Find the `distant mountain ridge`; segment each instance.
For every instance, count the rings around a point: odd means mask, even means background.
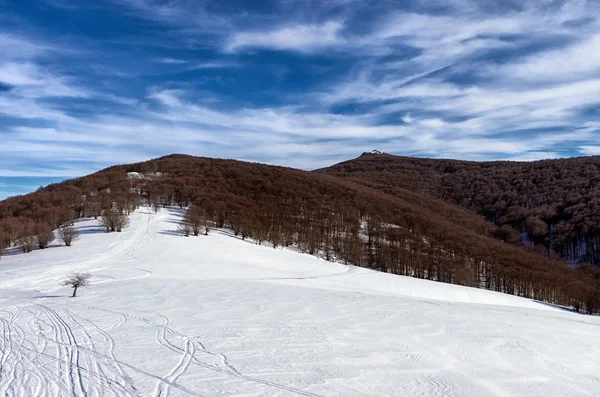
[[[387,154],[379,155],[365,154],[357,158],[317,171],[380,189],[401,188],[464,207],[481,215],[500,228],[495,234],[499,239],[512,243],[527,242],[540,248],[540,253],[547,256],[558,255],[571,264],[588,263],[600,267],[600,156],[596,156],[531,162],[512,162],[508,161],[478,162],[456,160],[415,158],[395,156]]]

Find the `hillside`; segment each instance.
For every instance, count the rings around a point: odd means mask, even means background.
[[[198,208],[205,223],[217,228],[229,228],[236,235],[270,245],[294,247],[303,252],[324,257],[328,260],[352,264],[390,273],[493,290],[597,312],[600,307],[600,298],[597,274],[588,268],[569,268],[563,261],[544,257],[522,247],[503,243],[493,238],[496,228],[472,212],[432,197],[395,187],[390,191],[374,188],[336,176],[245,162],[174,155],[141,163],[111,167],[90,176],[50,186],[32,194],[0,202],[0,224],[9,245],[20,246],[27,237],[46,227],[55,228],[77,217],[96,217],[109,208],[126,213],[131,212],[142,202],[157,208],[174,205],[184,208],[191,204]]]
[[[368,153],[355,159],[340,163],[317,172],[341,177],[389,192],[394,188],[401,188],[464,207],[481,215],[500,228],[494,233],[499,239],[512,243],[524,243],[535,246],[540,254],[547,256],[558,255],[570,264],[590,263],[600,268],[600,156],[529,162],[477,162],[412,158]]]
[[[234,236],[229,229],[211,230],[208,236],[183,237],[176,228],[184,211],[173,207],[154,209],[142,206],[131,214],[131,224],[121,233],[105,233],[94,218],[74,222],[83,235],[72,248],[52,244],[49,248],[22,254],[12,251],[0,263],[0,396],[58,396],[194,396],[279,397],[456,396],[465,397],[496,396],[533,397],[591,396],[600,394],[598,318],[564,311],[527,299],[489,291],[388,274],[319,259],[292,249],[273,248]],[[73,270],[92,273],[91,285],[71,300],[71,290],[57,283]]]

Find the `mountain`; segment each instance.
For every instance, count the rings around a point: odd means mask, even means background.
[[[587,266],[571,268],[558,258],[546,257],[528,248],[502,242],[495,238],[499,228],[474,212],[441,199],[431,192],[374,181],[367,183],[365,179],[332,174],[334,170],[313,172],[239,161],[202,158],[183,155],[172,155],[141,163],[115,166],[89,176],[51,185],[34,193],[0,202],[0,224],[9,245],[18,246],[22,238],[35,234],[36,225],[43,224],[54,228],[78,217],[96,217],[109,208],[129,213],[142,202],[157,207],[174,205],[184,208],[193,203],[213,227],[230,229],[235,234],[262,244],[295,247],[301,251],[335,261],[367,267],[384,272],[493,290],[596,312],[600,306],[598,272]],[[359,161],[381,158],[394,159],[384,154],[366,154]]]
[[[322,173],[339,177],[393,194],[395,189],[400,188],[399,196],[406,190],[461,206],[482,216],[497,227],[493,234],[498,238],[509,243],[532,245],[540,254],[550,257],[557,255],[572,264],[590,263],[600,268],[600,156],[526,162],[477,162],[403,157],[380,153],[366,153],[359,157],[318,171]]]

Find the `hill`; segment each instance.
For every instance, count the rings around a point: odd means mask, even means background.
[[[131,213],[142,202],[157,208],[174,205],[184,208],[191,204],[200,209],[205,223],[217,228],[227,227],[236,235],[269,245],[290,247],[331,260],[401,275],[493,290],[596,312],[600,306],[598,274],[588,267],[570,268],[561,260],[541,256],[530,250],[494,239],[495,227],[470,211],[436,198],[397,187],[385,189],[337,176],[244,162],[172,155],[146,162],[112,167],[89,176],[49,186],[29,195],[14,198],[0,202],[0,223],[9,245],[20,246],[22,239],[35,234],[39,224],[54,228],[78,217],[96,217],[108,209]]]
[[[23,255],[12,252],[0,261],[0,395],[49,397],[54,396],[158,396],[289,397],[446,396],[476,397],[483,396],[550,397],[599,395],[600,387],[597,370],[600,366],[598,330],[600,317],[581,315],[508,294],[383,273],[324,260],[291,249],[277,248],[234,236],[230,229],[211,230],[208,236],[185,237],[176,229],[185,211],[171,207],[157,209],[142,206],[130,214],[130,225],[120,233],[105,233],[93,217],[75,222],[83,237],[71,247],[55,245]],[[92,274],[90,288],[81,289],[77,298],[69,298],[71,290],[58,284],[72,270]]]
[[[341,177],[389,192],[394,188],[400,188],[462,206],[481,215],[498,227],[494,236],[510,243],[534,245],[539,253],[548,257],[558,255],[570,264],[590,263],[600,268],[600,156],[529,162],[476,162],[402,157],[379,153],[367,153],[362,156],[318,171],[324,173]]]

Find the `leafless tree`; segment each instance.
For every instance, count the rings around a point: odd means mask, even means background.
[[[97,198],[93,196],[91,200],[87,202],[87,208],[88,216],[94,217],[94,219],[99,219],[97,218],[101,215],[102,209],[101,204],[97,199]]]
[[[183,218],[178,225],[178,229],[184,233],[184,235],[188,236],[191,234],[198,236],[200,232],[200,228],[202,224],[202,220],[197,206],[193,205],[187,209],[185,214]]]
[[[44,224],[37,224],[35,228],[35,236],[38,245],[41,250],[47,248],[50,243],[55,240],[55,235],[52,229],[48,226]]]
[[[4,232],[4,236],[6,243],[7,248],[15,244],[19,236],[21,225],[17,218],[9,218],[8,220],[4,220],[2,226],[2,231]]]
[[[212,227],[214,223],[210,219],[206,218],[203,218],[202,221],[202,225],[204,228],[204,235],[208,235],[209,233],[209,231]]]
[[[68,286],[73,288],[73,293],[72,297],[76,297],[77,291],[79,287],[85,287],[89,285],[89,281],[92,276],[90,273],[70,273],[66,279],[62,283],[63,286]]]
[[[78,229],[72,226],[64,226],[58,229],[58,235],[59,239],[63,241],[63,243],[67,246],[71,246],[73,241],[77,240],[80,236],[80,233]]]
[[[191,206],[189,212],[189,216],[195,221],[193,222],[197,227],[199,232],[200,227],[204,228],[204,235],[208,235],[210,230],[214,224],[212,218],[209,214],[207,208],[196,205]]]
[[[113,227],[113,223],[112,216],[111,214],[112,210],[105,210],[107,211],[103,211],[99,220],[100,225],[104,228],[105,228],[107,233],[109,233]]]
[[[118,214],[115,218],[115,229],[117,232],[121,232],[123,228],[129,226],[129,218],[126,214],[120,213],[122,214]]]
[[[7,238],[3,230],[0,229],[0,258],[4,252],[4,250],[8,247]]]
[[[189,237],[191,232],[192,232],[192,226],[184,219],[183,218],[177,226],[179,231],[180,231],[187,237]]]
[[[100,223],[106,230],[106,232],[114,231],[121,232],[123,228],[129,226],[129,217],[120,211],[116,209],[104,210],[100,219]]]
[[[35,244],[35,237],[31,236],[25,236],[27,237],[23,237],[18,240],[18,245],[22,252],[27,253],[32,252]]]

